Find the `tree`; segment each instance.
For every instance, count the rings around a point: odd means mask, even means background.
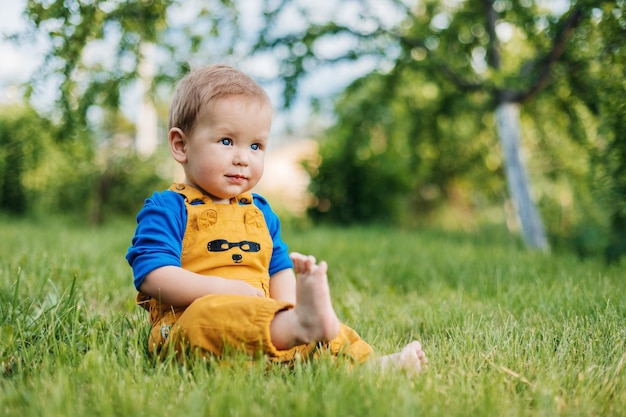
[[[626,2],[619,1],[615,4],[605,2],[592,11],[591,19],[586,20],[572,40],[578,47],[565,51],[561,74],[569,85],[576,86],[572,91],[573,98],[563,103],[564,108],[576,123],[579,131],[585,131],[582,127],[586,121],[574,107],[577,99],[599,120],[597,134],[577,139],[586,144],[593,162],[593,197],[600,201],[608,214],[609,236],[605,251],[607,261],[616,261],[626,253],[626,100],[626,85],[624,81],[626,70]]]
[[[399,96],[412,107],[405,95],[406,83],[420,83],[436,90],[431,100],[438,103],[430,109],[422,108],[418,111],[429,111],[430,123],[415,113],[414,122],[406,126],[406,132],[422,132],[439,137],[438,145],[455,140],[442,138],[442,120],[458,120],[450,111],[456,101],[475,108],[474,116],[481,120],[486,113],[493,114],[502,151],[504,155],[506,177],[527,245],[534,248],[547,249],[548,245],[541,218],[531,196],[529,181],[520,149],[520,110],[529,111],[529,105],[548,87],[554,84],[555,67],[564,60],[563,55],[572,49],[586,47],[578,33],[582,25],[597,33],[606,20],[614,18],[624,23],[624,2],[572,0],[567,11],[551,10],[541,6],[550,3],[530,0],[515,2],[499,0],[419,1],[410,6],[405,2],[391,0],[385,3],[368,1],[353,2],[338,8],[334,21],[312,19],[314,9],[284,1],[279,3],[266,1],[266,26],[259,39],[260,49],[286,51],[288,55],[282,65],[286,104],[290,103],[299,80],[320,65],[376,60],[371,69],[380,72],[364,78],[383,78],[384,89],[374,89],[378,94],[375,99],[362,101],[379,109],[383,107],[378,101],[391,105],[397,104]],[[309,24],[302,30],[286,31],[271,24],[285,14],[300,14]],[[406,149],[410,154],[407,164],[420,160],[418,138],[407,134],[404,141],[409,143]],[[396,11],[404,17],[397,22],[387,23],[376,10]],[[385,129],[386,140],[394,136],[389,123],[374,123],[369,119],[362,122]],[[478,135],[491,128],[493,124],[479,122],[474,131]],[[354,137],[352,141],[371,140],[371,131],[366,138]],[[325,47],[332,43],[334,47],[331,56]],[[456,106],[457,115],[469,109]],[[346,182],[344,188],[348,193],[352,184]],[[593,15],[601,16],[598,22],[592,22]],[[459,137],[458,132],[448,132],[449,136]],[[578,85],[572,84],[568,86],[574,91]],[[572,38],[577,36],[578,43],[573,43]],[[614,33],[615,41],[621,35]]]
[[[205,62],[212,56],[223,56],[235,47],[239,28],[234,4],[228,0],[200,1],[159,0],[27,0],[24,13],[29,24],[23,32],[9,36],[16,42],[27,47],[34,43],[47,46],[43,64],[26,86],[25,96],[33,105],[40,104],[40,96],[52,89],[56,94],[56,105],[49,109],[38,107],[39,114],[25,113],[18,118],[7,116],[2,120],[2,141],[8,146],[0,152],[0,209],[21,213],[38,209],[81,212],[96,221],[101,221],[105,214],[135,210],[139,194],[133,191],[159,182],[157,154],[147,160],[145,155],[138,156],[132,146],[126,146],[136,127],[126,131],[127,124],[120,110],[123,96],[140,81],[144,81],[148,105],[161,92],[169,93],[175,80],[187,71],[195,59]],[[156,74],[150,66],[150,51],[154,51]],[[25,138],[24,134],[39,128],[42,132]],[[142,129],[154,135],[154,125]],[[47,158],[35,158],[44,152]]]
[[[34,196],[28,192],[26,181],[28,170],[39,163],[49,148],[54,127],[48,121],[41,117],[31,108],[25,106],[3,106],[0,111],[0,210],[15,214],[23,214],[29,209],[29,205]]]
[[[11,36],[16,42],[27,46],[34,42],[47,46],[43,64],[26,86],[26,98],[38,105],[40,95],[50,84],[56,92],[56,105],[49,109],[38,108],[37,120],[43,120],[49,125],[44,134],[25,139],[18,133],[29,131],[42,124],[25,123],[36,118],[28,114],[15,122],[11,117],[1,123],[18,132],[2,131],[2,142],[13,145],[0,153],[0,205],[0,209],[21,212],[34,206],[51,210],[80,212],[98,223],[107,214],[136,210],[137,201],[142,199],[137,190],[150,189],[161,180],[158,154],[146,159],[146,154],[151,152],[151,146],[134,151],[127,138],[133,134],[120,110],[123,96],[143,80],[149,107],[159,93],[169,94],[175,81],[186,73],[195,60],[204,63],[217,56],[222,57],[236,46],[239,30],[235,5],[229,0],[200,1],[160,0],[27,0],[24,13],[29,24],[25,31]],[[30,158],[31,148],[38,149],[33,138],[45,137],[49,134],[54,136],[46,150],[45,160]],[[154,126],[148,126],[140,130],[154,134]],[[30,193],[35,197],[27,201],[19,196]],[[149,64],[153,57],[156,71]]]
[[[294,99],[300,79],[322,65],[352,63],[370,68],[367,74],[353,83],[338,102],[336,134],[341,136],[342,146],[324,146],[337,157],[325,158],[314,181],[332,181],[339,192],[323,195],[333,187],[318,187],[318,214],[330,204],[332,213],[344,198],[346,211],[339,217],[363,222],[378,214],[364,205],[371,198],[372,188],[353,181],[358,175],[386,192],[384,201],[390,211],[402,212],[407,200],[415,208],[430,204],[443,195],[465,201],[459,184],[471,183],[486,194],[499,195],[501,173],[505,172],[529,246],[547,248],[543,227],[529,190],[529,182],[537,183],[536,171],[524,172],[524,161],[533,164],[545,157],[535,152],[529,160],[520,157],[519,139],[528,141],[516,126],[533,126],[544,151],[549,145],[578,147],[586,153],[575,158],[588,163],[595,180],[588,194],[601,194],[590,204],[602,204],[607,210],[613,251],[624,252],[626,158],[624,154],[623,53],[626,1],[571,0],[567,10],[552,10],[544,6],[555,4],[544,0],[422,0],[411,4],[406,0],[327,2],[311,5],[295,0],[264,0],[265,22],[255,49],[257,53],[269,52],[278,58],[287,107]],[[29,92],[33,98],[44,81],[59,82],[57,110],[54,116],[58,141],[70,153],[80,141],[82,158],[96,136],[90,133],[100,109],[119,110],[121,95],[135,84],[143,59],[142,51],[156,45],[156,70],[148,94],[169,93],[171,86],[195,59],[203,63],[241,51],[242,34],[237,3],[230,0],[197,1],[168,0],[28,0],[25,13],[32,25],[18,40],[28,40],[29,35],[50,44],[45,63],[32,81]],[[559,136],[545,134],[548,117],[558,119]],[[319,18],[318,11],[325,8],[336,10],[337,20]],[[565,165],[557,151],[552,151],[550,163]],[[493,149],[500,148],[507,157],[505,165]],[[492,142],[493,130],[498,132],[500,143]],[[179,19],[185,10],[193,19]],[[574,172],[578,180],[587,172]]]
[[[59,109],[54,116],[62,122],[64,135],[59,140],[73,140],[81,130],[90,128],[90,110],[101,108],[116,111],[120,108],[121,96],[136,83],[141,73],[145,52],[153,49],[145,45],[156,45],[158,71],[149,87],[150,94],[156,94],[161,86],[169,87],[189,69],[190,62],[194,59],[209,60],[204,51],[210,51],[212,56],[222,56],[233,49],[238,32],[236,8],[230,0],[198,1],[166,0],[115,0],[111,1],[57,0],[28,0],[25,11],[30,26],[24,33],[13,36],[17,41],[26,42],[37,39],[50,45],[43,64],[31,81],[28,96],[36,94],[39,87],[51,78],[60,85],[57,100]],[[180,18],[184,10],[193,12],[193,19]],[[220,42],[215,41],[221,35]]]

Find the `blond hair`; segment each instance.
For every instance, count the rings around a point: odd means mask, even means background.
[[[168,129],[178,128],[185,132],[190,132],[195,126],[198,115],[203,107],[218,99],[230,96],[242,96],[253,99],[257,99],[264,104],[271,105],[269,97],[260,85],[247,75],[235,68],[225,65],[218,65],[205,66],[191,71],[178,84],[170,107]]]

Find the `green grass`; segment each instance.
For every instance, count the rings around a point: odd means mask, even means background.
[[[147,319],[143,311],[134,306],[131,271],[123,259],[135,226],[132,221],[118,221],[96,229],[59,220],[33,221],[0,218],[0,416],[301,416],[626,416],[626,288],[624,264],[609,268],[601,262],[580,260],[568,254],[544,255],[525,251],[516,240],[499,230],[470,234],[425,230],[404,231],[378,228],[284,230],[290,249],[314,254],[330,263],[331,290],[340,319],[355,329],[382,354],[394,352],[412,339],[421,339],[431,361],[428,371],[414,381],[397,374],[380,374],[323,360],[290,368],[256,362],[251,365],[236,357],[229,365],[197,361],[182,368],[172,361],[155,362],[145,354]]]

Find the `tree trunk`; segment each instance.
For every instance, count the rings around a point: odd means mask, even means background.
[[[522,236],[527,246],[536,249],[549,250],[548,244],[543,224],[537,208],[530,195],[529,184],[524,164],[520,156],[520,125],[519,104],[510,102],[502,102],[497,107],[495,112],[498,135],[501,143],[505,161],[507,183],[520,224],[522,231]]]
[[[151,43],[142,43],[140,47],[139,63],[138,68],[139,83],[142,93],[142,97],[137,115],[136,130],[136,149],[139,155],[147,157],[153,154],[157,148],[158,140],[157,114],[153,99],[150,90],[153,81],[155,69],[155,45]]]

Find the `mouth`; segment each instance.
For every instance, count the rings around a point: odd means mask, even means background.
[[[240,184],[246,181],[247,179],[247,177],[243,175],[236,174],[234,175],[226,175],[226,179],[227,178],[232,182],[238,184]]]

